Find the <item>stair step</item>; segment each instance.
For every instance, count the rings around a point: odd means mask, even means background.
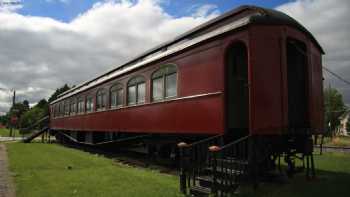
[[[211,193],[211,189],[207,187],[198,186],[194,186],[190,188],[190,194],[196,196],[209,196]]]
[[[236,167],[245,168],[247,165],[248,167],[248,161],[246,160],[234,158],[226,158],[224,159],[217,159],[217,165],[218,167],[233,168],[238,168]]]
[[[227,191],[231,191],[235,189],[239,186],[239,184],[232,181],[230,181],[226,179],[217,179],[216,182],[216,187],[220,190]],[[197,177],[197,179],[199,182],[200,186],[205,187],[209,187],[207,188],[213,187],[213,178],[209,176],[200,176],[202,177]]]
[[[227,157],[224,159],[218,159],[219,163],[220,161],[222,162],[236,164],[247,165],[249,164],[247,160],[243,159],[240,159],[232,157]]]
[[[216,169],[216,172],[222,175],[240,175],[244,174],[244,170],[237,170],[229,168],[221,168],[219,165]],[[208,167],[204,169],[210,174],[214,173],[213,172],[213,168],[212,167]]]

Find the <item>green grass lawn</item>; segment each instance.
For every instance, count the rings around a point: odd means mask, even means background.
[[[4,128],[0,128],[0,137],[8,137],[9,135],[9,129]],[[13,128],[13,132],[16,132],[14,133],[16,137],[17,135],[17,137],[20,136],[19,131],[20,130],[14,129]]]
[[[129,167],[116,163],[110,159],[54,144],[46,144],[34,143],[30,144],[14,143],[7,144],[9,154],[10,164],[10,168],[14,175],[16,186],[17,197],[21,197],[80,196],[87,197],[94,196],[140,196],[145,197],[162,196],[182,196],[179,193],[178,177],[170,175],[162,174],[156,171]],[[307,180],[304,173],[296,175],[293,179],[289,179],[288,183],[261,183],[256,191],[252,190],[252,186],[242,188],[239,196],[244,197],[317,197],[329,197],[335,195],[341,197],[349,196],[350,192],[350,154],[342,153],[325,153],[323,156],[315,155],[315,160],[317,171],[317,178],[314,180]],[[66,167],[72,166],[71,171]]]
[[[178,177],[157,172],[151,170],[128,167],[114,162],[110,159],[73,149],[67,148],[54,144],[48,144],[34,143],[30,144],[14,143],[7,144],[9,154],[10,168],[14,175],[15,180],[17,197],[48,197],[55,196],[59,197],[76,196],[88,197],[107,196],[140,196],[144,197],[169,196],[180,196],[178,184]],[[72,166],[71,171],[66,167]]]
[[[250,188],[244,188],[242,194],[238,196],[247,197],[332,197],[330,196],[345,197],[350,196],[350,153],[327,153],[322,155],[315,155],[315,164],[317,169],[316,173],[317,177],[313,180],[307,180],[304,173],[298,174],[291,179],[289,179],[288,183],[282,184],[263,183],[259,186],[258,190],[254,191]]]

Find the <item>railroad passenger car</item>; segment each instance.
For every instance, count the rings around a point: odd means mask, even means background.
[[[50,104],[50,129],[58,134],[63,134],[78,142],[94,144],[121,139],[125,137],[147,134],[173,145],[180,141],[194,141],[201,138],[218,135],[227,135],[228,141],[246,136],[285,136],[300,135],[304,136],[323,132],[323,113],[322,56],[324,51],[311,33],[294,19],[278,11],[251,6],[243,6],[226,13],[148,51],[104,74],[66,91]]]

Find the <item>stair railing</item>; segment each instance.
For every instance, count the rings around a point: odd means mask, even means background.
[[[209,168],[213,170],[211,175],[213,182],[211,188],[212,193],[216,196],[225,196],[234,192],[238,187],[240,182],[245,178],[251,170],[249,165],[253,162],[254,158],[253,159],[254,154],[250,154],[251,150],[251,143],[250,136],[247,136],[225,145],[221,147],[215,146],[209,147],[210,155],[210,160],[211,160]]]
[[[193,186],[197,185],[197,177],[203,174],[204,170],[209,164],[211,161],[209,158],[209,147],[215,145],[219,146],[223,145],[223,135],[219,135],[211,137],[189,144],[184,143],[186,142],[182,142],[178,144],[179,151],[180,177],[180,191],[185,194],[187,194],[188,190]]]
[[[49,118],[49,116],[46,116],[42,118],[38,120],[38,121],[31,125],[25,128],[21,128],[20,130],[27,131],[33,130],[35,128],[40,125],[42,125],[42,127],[48,126]]]
[[[36,134],[44,132],[48,132],[49,130],[49,116],[46,116],[40,119],[36,122],[28,127],[19,129],[23,132],[24,131],[31,131],[38,127],[38,126],[42,128],[39,128],[39,131],[36,132],[31,134],[32,135],[28,136],[22,140],[25,143],[27,143],[31,141],[31,140],[35,138],[32,136],[36,136]],[[43,142],[43,139],[42,140]]]

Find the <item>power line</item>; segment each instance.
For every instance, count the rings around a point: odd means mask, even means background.
[[[345,84],[350,85],[350,82],[339,75],[333,71],[332,71],[326,67],[324,66],[323,65],[323,69],[329,73],[345,83]]]

